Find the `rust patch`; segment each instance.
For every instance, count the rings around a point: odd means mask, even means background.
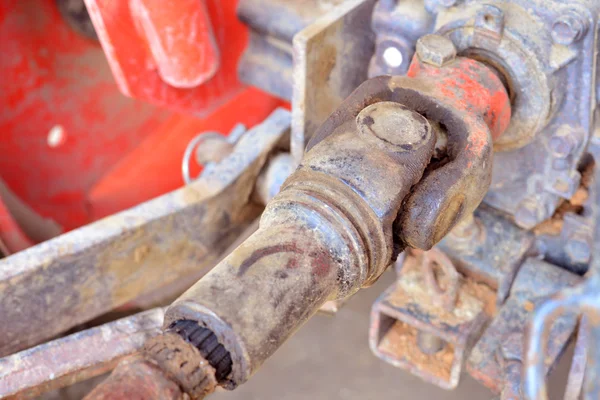
[[[450,380],[451,373],[454,360],[454,346],[450,343],[446,343],[443,349],[436,353],[429,355],[420,351],[417,341],[417,337],[418,333],[417,329],[401,321],[396,321],[383,338],[379,345],[379,350],[387,353],[392,354],[400,359],[404,359],[414,365],[418,365],[423,370],[432,375],[437,376],[444,380]]]
[[[96,388],[83,399],[88,400],[126,400],[130,399],[149,400],[153,399],[170,400],[179,400],[183,399],[183,394],[178,385],[167,377],[157,366],[152,363],[136,357],[123,362],[113,371],[109,378]]]

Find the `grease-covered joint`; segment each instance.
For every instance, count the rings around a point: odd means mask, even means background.
[[[210,330],[231,356],[232,373],[219,385],[231,389],[246,381],[283,342],[327,301],[344,298],[376,280],[390,263],[395,253],[393,239],[393,224],[405,197],[420,179],[434,151],[435,136],[427,119],[403,105],[393,102],[380,102],[360,110],[346,119],[324,140],[306,153],[300,166],[284,183],[281,191],[268,204],[261,218],[259,229],[202,279],[179,298],[166,312],[165,328],[180,320],[191,320]]]

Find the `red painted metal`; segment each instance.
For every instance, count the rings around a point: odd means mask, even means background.
[[[108,59],[111,69],[121,91],[128,96],[141,99],[182,112],[192,112],[196,115],[207,115],[227,100],[238,94],[241,88],[237,75],[237,66],[238,60],[246,46],[248,37],[247,30],[237,18],[235,12],[237,0],[208,0],[204,3],[199,0],[173,0],[169,2],[154,0],[117,1],[113,0],[85,0],[93,22]],[[156,56],[164,47],[165,39],[172,34],[167,32],[167,26],[180,33],[191,28],[184,26],[175,26],[177,19],[171,20],[181,13],[195,9],[198,14],[205,4],[210,17],[210,22],[203,17],[196,18],[198,27],[202,26],[207,29],[199,29],[193,30],[204,32],[196,38],[192,38],[192,42],[198,44],[200,40],[207,40],[198,47],[190,46],[187,36],[173,42],[179,44],[170,49],[178,56],[193,48],[193,54],[187,54],[184,64],[194,64],[200,56],[200,49],[211,49],[212,56],[208,55],[207,60],[215,57],[217,47],[221,50],[223,55],[218,69],[211,79],[196,87],[185,89],[175,87],[164,80],[166,69],[170,69],[175,59],[171,56],[169,61],[162,55]],[[143,17],[135,5],[147,7],[148,15]],[[214,31],[214,47],[210,45],[209,23]],[[156,17],[166,7],[167,13],[160,18]],[[189,72],[180,71],[179,80]],[[159,30],[159,35],[148,33]],[[145,33],[142,38],[139,34],[140,30]]]
[[[176,88],[193,88],[212,78],[219,66],[219,56],[207,9],[203,0],[179,0],[175,1],[153,0],[130,0],[130,10],[133,20],[142,39],[146,42],[149,53],[148,60],[154,61],[155,66],[149,63],[148,67],[156,69],[163,81]],[[104,35],[100,37],[106,49],[104,41],[111,38]],[[96,0],[89,0],[88,4],[96,4]],[[110,58],[111,53],[106,52]]]
[[[492,137],[495,140],[505,131],[509,124],[511,116],[510,100],[504,86],[498,86],[495,90],[493,85],[487,85],[487,83],[497,81],[499,77],[489,68],[484,68],[483,65],[471,59],[459,57],[451,64],[441,68],[424,63],[419,61],[415,54],[406,76],[413,77],[427,76],[434,79],[436,88],[439,94],[450,100],[455,108],[470,112],[479,111],[483,115]]]
[[[89,199],[91,217],[97,219],[139,203],[141,199],[149,199],[175,189],[183,184],[181,173],[181,164],[185,147],[199,132],[214,131],[227,134],[238,121],[247,127],[251,127],[261,122],[278,106],[284,102],[256,89],[250,89],[242,92],[204,119],[181,116],[174,116],[156,129],[140,143],[138,147],[121,160],[90,190]],[[191,170],[193,176],[197,176],[199,169]]]
[[[156,70],[146,68],[146,62],[135,58],[140,50],[137,31],[127,47],[117,49],[118,53],[130,55],[129,71],[139,70],[138,76],[127,75],[138,82],[130,85],[131,93],[142,99],[163,105],[168,104],[190,112],[194,117],[176,114],[141,101],[125,97],[120,93],[100,45],[79,35],[63,20],[54,0],[2,0],[0,4],[0,148],[0,176],[16,195],[43,217],[55,219],[66,231],[87,223],[96,216],[119,210],[146,200],[182,184],[180,172],[180,147],[201,129],[216,129],[225,133],[240,119],[250,125],[261,119],[279,103],[268,96],[243,86],[237,80],[236,67],[238,59],[247,42],[247,33],[244,26],[235,18],[236,1],[209,0],[206,4],[217,45],[223,50],[221,66],[215,76],[206,83],[195,89],[176,89],[163,82]],[[130,17],[112,13],[113,18],[106,21],[111,28],[128,32],[135,28]],[[129,187],[138,188],[137,193],[131,190],[119,201],[120,188],[105,183],[113,179],[124,182],[128,177],[138,178],[128,182]],[[126,1],[106,0],[105,5],[111,5],[118,11],[129,10]],[[143,143],[152,143],[161,145],[149,150]],[[246,104],[263,104],[246,108]],[[122,172],[123,178],[114,177]]]

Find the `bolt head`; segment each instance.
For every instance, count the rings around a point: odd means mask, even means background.
[[[527,198],[519,204],[514,216],[516,224],[525,229],[531,229],[543,221],[550,217],[554,210],[542,199],[532,198]]]
[[[417,41],[416,48],[416,53],[420,61],[435,66],[440,67],[453,60],[456,56],[456,49],[451,40],[441,35],[430,34],[422,37]]]
[[[537,210],[535,208],[528,205],[520,205],[515,214],[515,222],[520,226],[526,229],[530,229],[536,226],[538,222],[537,214]]]
[[[567,159],[563,158],[557,158],[552,161],[552,166],[554,170],[559,171],[565,170],[569,168],[569,163]]]
[[[429,141],[432,134],[431,126],[426,118],[414,111],[407,108],[399,103],[391,102],[379,102],[370,105],[362,110],[356,118],[357,125],[361,133],[368,136],[372,135],[378,138],[385,143],[394,146],[396,151],[402,152],[416,150]]]
[[[555,156],[562,157],[566,157],[571,154],[574,149],[574,145],[573,140],[570,140],[569,136],[556,135],[551,138],[549,142],[549,146]]]
[[[551,34],[554,41],[559,44],[565,45],[569,45],[580,39],[585,33],[586,29],[586,25],[583,19],[574,12],[571,11],[557,18],[553,24]]]
[[[589,243],[585,239],[581,238],[572,238],[566,243],[565,250],[572,262],[579,264],[587,264],[591,259],[591,249]]]

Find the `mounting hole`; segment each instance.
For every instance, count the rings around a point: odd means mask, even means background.
[[[59,125],[54,125],[49,131],[47,137],[47,145],[51,148],[56,148],[62,145],[66,140],[66,134],[63,126]]]
[[[403,62],[403,56],[401,52],[396,47],[390,46],[385,49],[383,53],[383,58],[385,62],[389,67],[396,68],[401,66]]]
[[[486,25],[493,25],[495,18],[491,14],[487,14],[485,15],[484,16],[484,21]]]

